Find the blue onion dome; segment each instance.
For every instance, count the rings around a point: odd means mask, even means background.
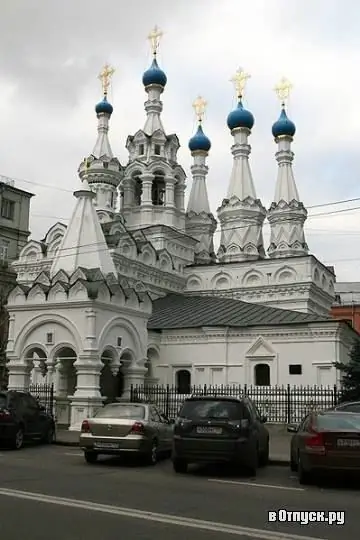
[[[228,116],[227,120],[227,124],[230,130],[237,128],[246,128],[251,130],[255,122],[254,117],[251,112],[247,110],[243,107],[241,99],[240,98],[237,108],[232,111]]]
[[[96,105],[95,110],[97,114],[104,113],[106,113],[110,115],[113,113],[113,106],[107,101],[107,97],[105,96],[104,96],[102,101],[101,101]]]
[[[201,124],[199,124],[197,131],[193,137],[189,140],[189,142],[188,146],[191,152],[196,151],[203,151],[207,152],[210,150],[211,146],[211,142],[209,138],[204,134]]]
[[[150,68],[144,72],[142,80],[144,86],[146,87],[150,85],[157,85],[165,87],[167,82],[167,77],[165,73],[159,67],[156,58],[154,58],[152,64]]]
[[[294,137],[296,130],[296,126],[287,116],[285,109],[283,108],[280,115],[278,120],[273,124],[272,129],[272,133],[275,138],[282,136],[287,136]]]

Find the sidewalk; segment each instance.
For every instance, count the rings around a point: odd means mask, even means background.
[[[287,433],[286,426],[280,425],[269,424],[266,426],[270,433],[270,463],[274,465],[289,465],[290,445],[291,434]],[[56,444],[60,446],[70,446],[75,447],[79,445],[79,432],[69,431],[63,428],[58,428],[56,435]]]

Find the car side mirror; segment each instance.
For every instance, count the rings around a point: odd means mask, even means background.
[[[287,426],[287,432],[292,433],[297,433],[298,431],[298,426],[294,424],[291,424]]]
[[[260,420],[263,424],[267,422],[267,416],[261,416]]]

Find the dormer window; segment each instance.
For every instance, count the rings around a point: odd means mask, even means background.
[[[144,151],[145,149],[144,144],[140,144],[139,147],[139,155],[144,155]]]
[[[158,155],[158,157],[161,153],[161,146],[159,144],[155,144],[154,151],[155,155]]]

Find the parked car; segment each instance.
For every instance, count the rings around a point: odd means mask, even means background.
[[[335,406],[333,410],[339,411],[356,413],[360,413],[360,401],[354,401],[350,402],[345,402]]]
[[[155,405],[144,403],[130,403],[119,402],[106,405],[99,410],[94,417],[84,420],[81,427],[80,446],[84,453],[85,460],[89,463],[95,463],[99,455],[120,455],[129,454],[141,456],[149,465],[155,465],[161,453],[171,452],[172,442],[173,423],[162,414]]]
[[[204,462],[215,463],[219,462],[232,463],[237,466],[245,466],[252,475],[256,475],[258,466],[267,464],[269,456],[269,432],[265,427],[266,417],[262,416],[253,402],[247,397],[211,396],[193,396],[185,400],[174,426],[173,449],[172,459],[175,472],[180,473],[186,473],[189,464]]]
[[[299,425],[288,425],[288,431],[294,434],[291,440],[290,459],[290,466],[292,471],[297,471],[300,484],[309,484],[318,472],[345,471],[360,471],[360,415],[354,413],[330,410],[332,411],[315,412],[307,415]]]
[[[0,444],[6,444],[17,450],[22,448],[25,442],[31,440],[44,442],[49,444],[53,442],[55,435],[55,424],[53,419],[31,394],[25,392],[11,391],[0,391]]]

